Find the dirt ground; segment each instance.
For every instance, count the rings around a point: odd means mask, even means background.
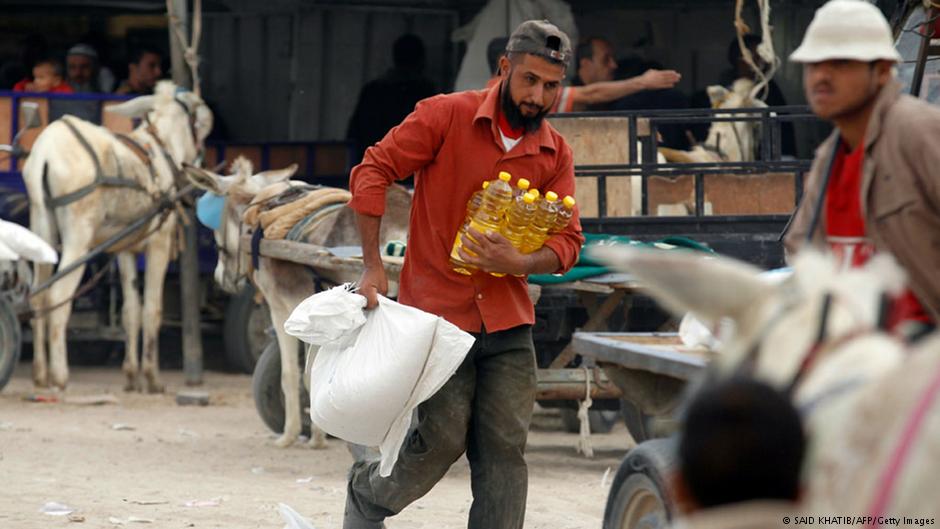
[[[171,528],[281,529],[284,525],[276,507],[282,501],[310,520],[317,529],[341,528],[346,475],[352,459],[340,441],[332,440],[327,450],[313,450],[301,445],[282,450],[273,446],[274,435],[264,427],[253,406],[249,376],[206,372],[205,385],[211,396],[208,407],[177,406],[174,396],[183,384],[180,371],[163,372],[168,392],[157,396],[122,393],[122,378],[117,368],[74,368],[67,397],[110,394],[118,398],[118,404],[88,405],[26,401],[33,393],[28,364],[21,364],[9,385],[0,394],[0,527],[12,529],[148,527]],[[526,527],[552,529],[600,528],[609,483],[623,455],[632,442],[622,423],[612,433],[593,436],[596,457],[588,459],[575,453],[576,435],[561,433],[558,415],[549,410],[537,410],[527,450],[530,473]],[[390,528],[464,528],[470,503],[469,466],[462,458],[430,493],[387,523]],[[39,512],[47,502],[58,502],[75,510],[79,522]],[[132,517],[153,522],[129,521]]]

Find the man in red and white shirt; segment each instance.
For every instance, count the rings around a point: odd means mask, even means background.
[[[520,25],[509,40],[508,55],[501,59],[502,81],[489,89],[434,96],[417,103],[414,112],[365,153],[363,162],[352,171],[350,185],[353,197],[348,206],[356,211],[362,242],[365,269],[359,283],[370,308],[376,305],[376,294],[387,291],[387,278],[379,255],[381,217],[384,212],[386,187],[414,173],[415,189],[410,221],[408,247],[400,279],[399,302],[436,314],[474,335],[477,341],[456,373],[436,394],[419,406],[416,422],[389,477],[380,476],[377,462],[359,461],[351,469],[343,529],[378,529],[385,520],[428,492],[464,452],[470,464],[473,497],[468,526],[472,529],[522,529],[527,491],[527,470],[524,454],[536,389],[534,349],[530,330],[535,316],[524,277],[529,274],[565,272],[575,264],[583,239],[576,211],[567,228],[551,236],[540,250],[524,255],[498,233],[473,234],[474,242],[464,238],[464,247],[473,252],[460,257],[481,271],[468,276],[453,271],[449,257],[454,238],[465,217],[467,200],[482,184],[502,171],[528,179],[534,188],[574,196],[573,151],[544,118],[558,97],[571,49],[566,35],[548,22],[528,21]],[[500,278],[485,272],[506,274]]]

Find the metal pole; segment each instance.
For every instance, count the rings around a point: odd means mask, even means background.
[[[185,383],[190,386],[201,385],[203,376],[203,356],[200,326],[200,295],[197,232],[197,226],[192,204],[184,200],[183,215],[179,220],[183,223],[184,244],[180,256],[180,274],[183,364]],[[170,27],[168,33],[171,52],[172,76],[175,83],[179,86],[190,88],[192,82],[188,66],[185,62],[183,44],[177,36],[174,28]],[[187,0],[170,0],[167,6],[173,10],[168,15],[171,26],[174,18],[180,22],[182,35],[189,35],[187,11]]]
[[[931,7],[927,10],[924,23],[921,32],[918,33],[922,40],[921,41],[911,87],[911,95],[915,97],[919,97],[923,80],[930,43],[933,36],[933,22],[929,22],[936,16],[936,8]]]
[[[188,205],[184,208],[186,219],[181,219],[184,223],[185,244],[181,252],[180,263],[181,276],[180,280],[182,311],[182,330],[183,364],[186,385],[202,385],[203,371],[203,354],[200,327],[200,312],[201,300],[199,280],[198,245],[198,237],[196,220],[192,206]]]

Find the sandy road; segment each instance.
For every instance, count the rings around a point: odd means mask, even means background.
[[[0,529],[88,528],[283,528],[276,504],[284,502],[312,521],[317,529],[340,528],[345,491],[345,477],[351,458],[339,441],[332,441],[329,449],[316,451],[303,446],[279,450],[253,408],[249,376],[207,372],[206,384],[212,399],[209,407],[180,407],[172,398],[183,382],[180,371],[164,372],[169,393],[157,396],[123,393],[118,368],[74,368],[68,396],[112,393],[120,403],[97,406],[27,402],[23,398],[33,393],[27,365],[23,364],[0,397]],[[530,485],[526,528],[599,529],[608,487],[603,478],[608,467],[613,474],[631,440],[621,424],[610,434],[594,436],[595,458],[591,461],[574,453],[575,435],[559,433],[560,419],[549,411],[538,411],[529,440]],[[470,501],[469,468],[462,458],[434,490],[388,523],[390,528],[464,528]],[[40,513],[40,507],[53,500],[75,509],[82,522]],[[152,523],[126,522],[130,517],[149,519]]]

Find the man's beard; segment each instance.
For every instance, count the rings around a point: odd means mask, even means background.
[[[537,131],[541,125],[543,119],[548,112],[548,109],[543,109],[534,116],[528,117],[523,114],[520,107],[513,102],[509,87],[510,81],[508,78],[502,87],[501,104],[502,110],[510,126],[515,129],[521,128],[527,133],[531,133]]]

